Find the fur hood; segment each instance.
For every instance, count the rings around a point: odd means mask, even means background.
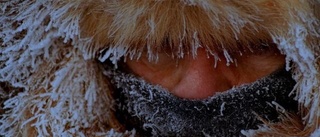
[[[6,0],[0,2],[1,7],[0,12],[0,81],[10,84],[13,88],[0,88],[9,98],[2,104],[6,112],[0,118],[0,135],[13,136],[112,136],[122,136],[132,134],[136,131],[119,132],[120,126],[114,118],[112,105],[114,101],[110,95],[109,82],[103,75],[103,71],[99,65],[99,61],[111,60],[115,64],[121,57],[138,58],[143,50],[147,49],[149,60],[156,60],[158,51],[165,45],[173,49],[173,56],[182,57],[186,54],[196,55],[196,49],[202,47],[213,53],[223,51],[227,60],[235,49],[242,49],[249,50],[260,46],[266,43],[274,43],[282,53],[286,55],[286,69],[293,72],[292,76],[296,82],[295,91],[296,99],[299,103],[299,115],[283,115],[283,121],[278,123],[267,123],[256,130],[242,131],[247,136],[269,135],[280,136],[319,136],[320,116],[320,77],[319,73],[320,33],[320,0],[244,0],[240,1],[226,0],[111,0]],[[19,88],[23,90],[18,95],[12,94]]]

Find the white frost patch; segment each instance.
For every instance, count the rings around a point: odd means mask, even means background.
[[[223,116],[223,112],[225,108],[225,104],[227,103],[223,102],[220,107],[220,115]]]
[[[101,85],[102,82],[97,80],[98,73],[88,58],[92,58],[94,49],[85,49],[80,47],[87,47],[87,40],[79,39],[79,27],[80,15],[66,16],[70,11],[79,6],[79,2],[55,1],[16,1],[8,2],[0,12],[4,15],[0,17],[0,30],[1,44],[6,46],[0,46],[1,55],[0,58],[0,81],[6,81],[17,87],[23,87],[25,91],[11,98],[4,102],[4,108],[11,110],[0,119],[0,135],[13,136],[20,136],[20,131],[27,126],[35,127],[38,136],[84,136],[84,129],[92,126],[95,122],[104,120],[108,118],[109,109],[106,105],[109,100],[102,90],[109,90]],[[31,113],[29,118],[26,113]],[[4,9],[9,6],[11,9]]]
[[[95,136],[104,137],[135,137],[136,133],[136,132],[135,130],[127,131],[126,131],[123,133],[118,132],[114,129],[112,129],[107,132],[99,132],[95,134]]]
[[[320,128],[319,128],[315,130],[310,136],[311,137],[320,137]]]
[[[214,56],[214,61],[215,65],[214,63],[214,68],[217,68],[218,61],[222,61],[221,60],[217,54],[212,55]]]
[[[98,59],[100,60],[98,61],[104,62],[108,59],[111,60],[112,63],[116,65],[117,63],[120,59],[122,57],[126,55],[129,49],[128,47],[130,46],[122,46],[112,47],[112,45],[109,49],[103,50],[99,52],[102,53],[104,51],[105,51],[105,53],[101,55]],[[136,54],[134,53],[133,53],[131,54]]]
[[[278,44],[279,49],[286,54],[287,69],[290,69],[291,62],[294,62],[294,67],[295,71],[293,77],[297,82],[296,90],[299,91],[296,96],[297,100],[305,107],[310,109],[309,114],[305,118],[308,124],[314,123],[316,121],[314,118],[318,117],[320,113],[319,106],[319,94],[315,94],[312,92],[319,92],[316,86],[320,83],[316,77],[318,74],[317,69],[315,66],[315,59],[313,51],[310,47],[316,45],[308,45],[313,43],[307,43],[308,29],[304,25],[297,23],[291,23],[288,32],[288,36],[280,36],[274,35],[273,38],[274,42]]]
[[[226,64],[227,66],[231,65],[229,64],[234,62],[232,58],[226,49],[224,49],[223,52],[227,63]]]
[[[285,111],[285,107],[284,109],[281,105],[274,101],[270,102],[274,105],[275,105],[276,110],[281,111],[279,112],[285,113],[286,109]]]

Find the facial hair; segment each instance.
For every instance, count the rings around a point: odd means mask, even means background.
[[[138,136],[242,136],[241,130],[254,129],[258,128],[258,125],[262,124],[261,119],[267,120],[271,122],[275,122],[279,121],[279,112],[274,106],[280,106],[290,112],[297,112],[297,102],[293,100],[293,96],[289,96],[296,82],[291,78],[291,74],[284,70],[278,71],[270,75],[260,79],[252,83],[239,86],[234,88],[201,100],[189,99],[185,99],[175,96],[165,89],[158,85],[153,85],[140,78],[122,71],[108,67],[104,73],[110,80],[115,89],[114,93],[115,101],[116,115],[120,122],[124,124],[127,129],[136,129]]]

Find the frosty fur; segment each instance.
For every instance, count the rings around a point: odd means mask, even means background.
[[[108,59],[116,63],[121,57],[138,58],[143,52],[147,52],[150,60],[157,60],[157,52],[167,47],[171,49],[173,57],[181,58],[186,54],[196,55],[196,48],[205,48],[209,54],[214,55],[219,52],[223,52],[226,59],[232,62],[232,55],[236,51],[249,51],[258,47],[263,43],[275,43],[282,53],[286,55],[287,69],[293,71],[293,77],[297,82],[295,88],[297,92],[296,97],[300,105],[300,111],[298,115],[284,114],[282,123],[267,123],[256,130],[242,131],[246,136],[256,136],[260,135],[271,136],[316,136],[320,134],[320,120],[319,68],[320,24],[320,0],[244,0],[240,1],[234,0],[94,0],[9,0],[0,2],[0,81],[9,82],[13,87],[24,88],[23,92],[6,100],[3,106],[7,111],[0,120],[0,134],[8,136],[122,136],[132,134],[136,131],[120,131],[121,127],[114,118],[108,80],[102,75],[102,70],[97,59],[104,61]],[[4,92],[8,94],[13,92],[9,90]]]

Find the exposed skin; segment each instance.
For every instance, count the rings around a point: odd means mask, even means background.
[[[220,60],[216,62],[213,56],[208,56],[204,49],[198,49],[196,57],[187,56],[182,59],[173,59],[164,53],[160,54],[158,62],[149,62],[146,57],[142,57],[138,60],[127,60],[126,63],[132,72],[150,82],[154,84],[158,84],[166,88],[178,97],[190,99],[202,99],[215,94],[232,88],[232,87],[251,82],[268,75],[284,66],[285,62],[285,56],[280,54],[279,51],[266,51],[255,55],[254,52],[247,53],[242,55],[239,54],[232,57],[234,62],[229,65],[223,55],[219,55]]]

